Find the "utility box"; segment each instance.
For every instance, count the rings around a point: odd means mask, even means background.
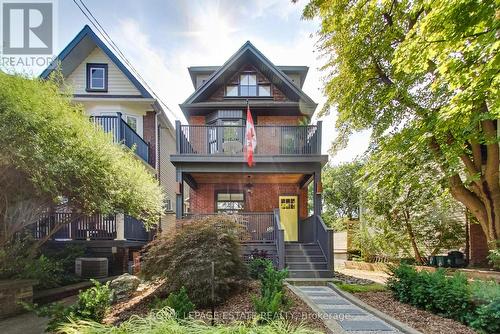
[[[108,258],[86,258],[82,257],[75,260],[75,271],[76,275],[85,278],[103,278],[108,276]]]

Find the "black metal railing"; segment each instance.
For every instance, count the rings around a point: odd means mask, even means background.
[[[229,214],[230,216],[235,218],[238,223],[244,226],[247,232],[247,236],[242,236],[242,242],[274,242],[276,238],[275,220],[273,212],[239,212],[241,213]],[[200,214],[186,214],[184,218],[191,219],[201,218],[207,216],[212,216],[221,215],[221,213],[202,213]]]
[[[143,223],[135,218],[127,215],[125,215],[124,218],[124,235],[126,240],[147,241],[151,239],[149,230],[147,231]]]
[[[242,155],[244,149],[245,127],[241,126],[195,125],[182,125],[177,123],[177,154],[204,155],[210,155],[214,154],[225,155]],[[296,126],[255,126],[257,145],[254,154],[263,156],[276,155],[316,155],[321,154],[321,124],[319,121],[318,125]]]
[[[90,117],[91,121],[98,125],[106,132],[112,134],[113,141],[117,143],[122,143],[131,149],[133,149],[137,155],[147,163],[151,163],[150,156],[150,148],[148,143],[133,129],[121,118],[121,113],[117,113],[117,116],[94,116]]]

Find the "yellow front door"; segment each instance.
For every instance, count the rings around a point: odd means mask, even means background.
[[[284,229],[285,241],[298,241],[298,196],[279,196],[280,212],[280,216],[281,224]]]

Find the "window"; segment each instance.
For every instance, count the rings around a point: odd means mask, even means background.
[[[171,199],[167,196],[166,198],[165,196],[164,206],[164,210],[165,212],[169,212],[173,211],[172,207],[172,203]]]
[[[133,116],[125,115],[126,122],[133,130],[137,132],[137,117]]]
[[[86,90],[91,91],[106,92],[108,84],[107,81],[107,72],[108,68],[107,64],[87,64],[87,85]]]
[[[271,97],[271,84],[267,83],[258,84],[257,79],[256,73],[252,72],[247,72],[241,74],[239,78],[239,84],[231,83],[226,86],[225,97],[255,97],[259,96],[264,97]]]
[[[238,85],[228,85],[226,88],[226,96],[228,96],[235,97],[239,95],[238,92]]]
[[[224,120],[222,121],[223,129],[223,136],[224,142],[231,141],[239,141],[239,137],[238,135],[241,131],[240,122],[236,120]]]
[[[261,96],[271,96],[271,86],[269,85],[259,85],[258,88],[258,95]]]
[[[220,213],[236,213],[244,211],[244,196],[243,192],[239,193],[217,193],[216,198],[216,211]]]
[[[246,73],[248,74],[242,74],[240,77],[240,96],[257,96],[257,86],[256,75],[254,74],[250,74]]]

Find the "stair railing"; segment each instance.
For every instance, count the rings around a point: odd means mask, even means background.
[[[280,216],[279,209],[274,209],[274,213],[275,235],[275,239],[277,251],[278,263],[278,269],[281,269],[280,270],[285,268],[285,249],[284,234],[284,230],[280,222]]]
[[[327,269],[332,272],[334,268],[333,263],[334,260],[333,255],[333,229],[326,226],[326,225],[320,215],[316,215],[314,220],[315,228],[315,233],[316,239],[325,256],[327,263]]]

